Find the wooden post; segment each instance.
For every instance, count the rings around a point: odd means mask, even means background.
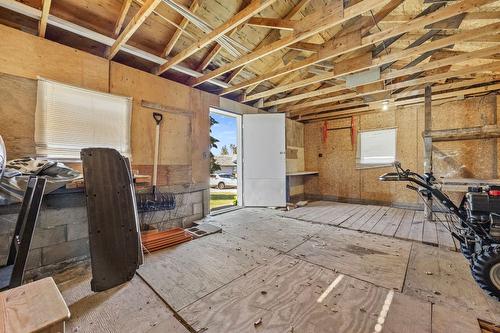
[[[432,115],[431,111],[432,105],[432,93],[431,86],[427,85],[425,88],[425,108],[424,119],[425,123],[424,128],[424,173],[432,173],[432,138],[430,134],[432,127]],[[432,195],[425,200],[427,201],[424,207],[424,214],[426,221],[433,221],[432,210]]]

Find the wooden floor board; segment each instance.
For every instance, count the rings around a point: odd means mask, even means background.
[[[437,225],[439,222],[432,221],[428,221],[424,220],[422,242],[426,244],[438,244],[437,229]]]
[[[363,225],[359,227],[359,231],[360,230],[369,232],[387,213],[389,209],[389,207],[381,207],[375,214],[366,221]]]
[[[254,218],[249,221],[245,219],[237,218],[225,219],[222,221],[215,220],[214,224],[222,228],[226,232],[232,235],[251,242],[260,246],[274,249],[279,251],[286,252],[297,246],[315,234],[322,230],[324,226],[317,224],[313,224],[299,220],[280,217],[273,214],[267,215],[261,214],[260,218]]]
[[[481,331],[477,318],[473,313],[456,308],[452,308],[439,304],[433,304],[432,309],[432,333],[447,333],[451,332],[472,333],[480,333]]]
[[[288,212],[282,215],[292,218],[300,216],[299,220],[323,224],[337,225],[344,228],[363,231],[380,235],[421,242],[454,250],[457,248],[450,233],[444,226],[437,222],[432,223],[424,221],[423,212],[414,210],[370,205],[362,205],[332,202],[321,202],[317,205],[313,202],[309,206],[296,209],[292,212],[296,211],[293,216]],[[436,213],[435,216],[445,216],[440,213]]]
[[[151,287],[155,289],[164,300],[176,310],[180,309],[222,286],[276,255],[277,252],[224,232],[200,238],[171,248],[156,252],[146,256],[144,265],[139,269],[138,273]]]
[[[390,238],[334,227],[330,227],[310,239],[289,253],[309,262],[324,266],[386,288],[402,289],[411,243]]]
[[[408,239],[414,240],[420,242],[422,242],[423,238],[423,234],[424,216],[423,211],[416,211],[411,225],[409,234]]]
[[[416,333],[431,332],[432,323],[431,322],[432,314],[431,303],[423,301],[417,298],[398,293],[394,293],[394,294],[387,316],[383,322],[383,328],[382,332],[387,333]]]
[[[409,237],[410,232],[415,213],[415,211],[411,210],[406,210],[402,219],[394,236],[397,238],[402,239],[408,239]]]
[[[95,293],[90,290],[90,283],[91,277],[90,273],[57,284],[69,308],[71,315],[70,320],[66,322],[66,332],[148,332],[160,324],[164,327],[168,327],[168,332],[175,333],[188,333],[189,331],[175,318],[173,314],[157,295],[147,285],[139,276],[135,276],[131,281],[119,286],[103,292]]]
[[[347,223],[351,224],[347,227],[350,229],[356,230],[360,230],[361,227],[379,211],[383,207],[377,206],[371,206],[368,211],[358,219]]]
[[[346,276],[341,277],[340,281],[320,303],[318,299],[332,282],[339,278],[339,274],[327,269],[284,255],[280,255],[266,265],[260,267],[182,310],[180,314],[198,331],[209,332],[326,332],[372,333],[378,319],[373,315],[382,309],[387,290]]]
[[[388,224],[384,229],[382,233],[382,235],[391,237],[395,237],[394,236],[401,223],[406,211],[404,209],[400,209],[396,208],[396,212],[393,217]]]
[[[473,280],[467,260],[459,253],[436,247],[417,243],[413,243],[404,288],[404,293],[408,295],[418,297],[424,300],[437,304],[447,305],[450,307],[474,312],[478,317],[491,322],[500,322],[500,304],[497,302],[491,303],[486,295]]]
[[[338,225],[344,228],[351,228],[352,224],[356,221],[363,217],[364,215],[368,213],[373,206],[363,205],[361,205],[360,209],[356,211],[356,213],[352,215],[347,219]]]

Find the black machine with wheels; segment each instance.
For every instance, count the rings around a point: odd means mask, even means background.
[[[469,187],[459,206],[455,205],[446,194],[441,191],[432,173],[418,174],[409,170],[404,170],[399,162],[394,163],[396,172],[384,174],[378,178],[382,181],[400,181],[409,182],[407,188],[415,191],[424,199],[432,197],[435,208],[446,214],[445,222],[437,217],[438,222],[444,223],[446,228],[450,231],[453,237],[459,241],[462,254],[470,263],[472,275],[475,280],[482,289],[495,299],[500,300],[500,186],[483,186]],[[423,202],[428,205],[427,200]]]

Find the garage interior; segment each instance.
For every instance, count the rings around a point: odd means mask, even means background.
[[[434,332],[500,332],[500,205],[500,128],[500,1],[486,0],[31,0],[0,0],[0,171],[0,310],[0,332]],[[237,196],[229,209],[210,210],[214,127],[210,118],[211,108],[238,118]],[[409,170],[425,176],[408,185]],[[474,200],[487,200],[490,208],[478,209]]]

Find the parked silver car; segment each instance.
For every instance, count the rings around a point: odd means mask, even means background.
[[[236,188],[237,186],[237,179],[234,175],[228,174],[211,174],[210,179],[210,187],[215,187],[222,190],[222,189],[229,188]]]

